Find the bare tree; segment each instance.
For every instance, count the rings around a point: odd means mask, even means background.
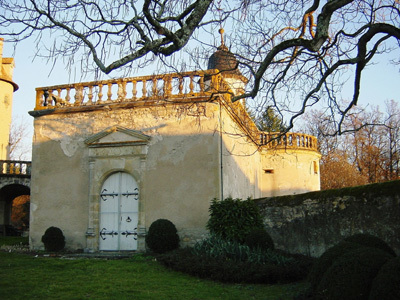
[[[236,35],[229,41],[240,57],[240,62],[251,78],[251,89],[245,94],[236,98],[261,96],[259,105],[275,106],[280,114],[290,115],[289,128],[293,127],[294,120],[305,112],[307,108],[318,103],[329,111],[336,126],[336,131],[342,134],[344,117],[357,102],[362,84],[362,72],[370,61],[380,53],[399,49],[400,31],[399,27],[400,13],[400,5],[398,1],[358,1],[333,0],[329,1],[255,1],[246,7],[244,16],[237,14]],[[342,86],[351,77],[353,81],[353,98],[346,103],[342,103],[339,92]],[[345,75],[349,70],[353,75]]]
[[[29,126],[25,120],[21,118],[17,117],[13,118],[10,129],[9,142],[9,155],[12,160],[26,160],[30,159],[31,155],[31,149],[30,142],[27,141],[29,136]]]
[[[384,129],[386,134],[387,142],[386,153],[385,151],[386,163],[385,168],[386,176],[385,176],[387,180],[400,179],[400,108],[397,102],[392,100],[387,102],[386,101],[385,121],[385,125]]]
[[[69,57],[71,62],[80,56],[86,70],[89,56],[104,74],[128,66],[134,62],[139,65],[153,60],[155,56],[163,59],[182,49],[191,38],[209,47],[211,38],[206,32],[213,32],[217,22],[226,28],[225,42],[236,56],[240,70],[250,79],[246,93],[233,98],[234,102],[243,98],[256,98],[258,108],[273,107],[278,115],[286,116],[287,131],[293,127],[295,119],[302,115],[311,106],[320,104],[328,108],[337,133],[343,133],[344,118],[357,103],[362,85],[362,72],[378,54],[399,50],[400,30],[400,4],[398,0],[386,1],[367,0],[361,1],[349,0],[309,1],[281,0],[243,0],[239,1],[185,0],[161,0],[101,1],[25,0],[21,1],[1,0],[0,35],[10,38],[16,42],[35,35],[41,43],[40,50],[46,50],[49,57]],[[353,81],[353,98],[342,105],[339,92],[344,82],[349,79]],[[257,109],[262,114],[266,109]]]
[[[152,59],[154,55],[168,56],[182,49],[187,43],[197,28],[202,26],[202,21],[213,1],[207,0],[160,1],[156,0],[106,1],[91,1],[77,0],[73,1],[55,0],[29,0],[13,1],[1,0],[0,5],[2,11],[0,18],[0,35],[8,37],[10,41],[17,42],[32,37],[37,37],[39,51],[52,58],[57,57],[68,57],[71,63],[80,56],[85,71],[89,67],[87,63],[88,57],[92,59],[98,69],[107,74],[128,64],[143,59],[141,63],[145,63]]]
[[[400,136],[400,109],[398,103],[394,101],[387,101],[384,113],[377,106],[369,109],[353,109],[345,123],[344,123],[346,134],[340,136],[323,134],[335,131],[328,115],[320,111],[312,111],[304,115],[304,131],[317,136],[319,140],[319,149],[322,155],[321,162],[321,189],[335,188],[399,179],[400,169],[399,158]]]

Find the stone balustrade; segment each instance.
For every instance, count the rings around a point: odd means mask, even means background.
[[[30,176],[31,174],[31,162],[29,161],[8,160],[0,160],[0,175],[4,174],[7,175],[21,175]]]
[[[311,135],[304,134],[300,133],[285,133],[273,132],[269,133],[265,132],[260,132],[260,145],[266,146],[268,148],[275,148],[304,149],[309,150],[318,151],[317,142],[317,138]]]
[[[98,107],[115,104],[124,104],[137,102],[152,103],[159,101],[174,101],[179,102],[200,100],[204,101],[217,94],[223,95],[224,103],[231,109],[231,114],[242,127],[253,142],[264,148],[284,148],[317,150],[317,138],[306,134],[292,133],[268,133],[259,131],[243,105],[239,101],[232,103],[231,99],[233,92],[224,80],[218,70],[200,71],[144,76],[68,84],[36,88],[36,102],[35,111],[50,110],[54,111],[71,108]]]
[[[36,88],[36,103],[35,110],[53,109],[71,107],[105,105],[138,101],[165,100],[174,99],[178,101],[182,99],[189,99],[197,97],[211,96],[213,92],[217,91],[221,77],[217,70],[176,73],[157,75],[125,78],[68,84],[53,86]]]

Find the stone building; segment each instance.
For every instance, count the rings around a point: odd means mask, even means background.
[[[247,79],[240,74],[234,57],[223,44],[210,59],[209,70],[79,83],[37,88],[36,108],[29,113],[34,117],[34,134],[32,162],[30,244],[33,249],[42,248],[41,237],[48,227],[57,226],[64,232],[67,248],[89,251],[145,250],[144,237],[151,223],[160,218],[169,219],[176,225],[183,244],[190,244],[206,235],[205,226],[209,216],[208,211],[211,199],[260,197],[307,192],[319,189],[319,157],[316,138],[305,134],[289,133],[283,135],[263,133],[258,130],[240,101],[232,102],[232,96],[243,92]]]
[[[9,136],[11,123],[12,109],[12,105],[13,93],[18,89],[18,85],[13,82],[14,58],[7,58],[3,57],[3,45],[4,39],[0,37],[0,129],[0,160],[4,160],[9,159]]]

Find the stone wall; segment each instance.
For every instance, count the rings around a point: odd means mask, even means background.
[[[386,241],[395,251],[399,256],[400,252],[400,181],[389,182],[358,187],[307,193],[303,194],[259,199],[255,200],[260,208],[264,219],[265,227],[273,239],[277,248],[283,249],[293,253],[300,253],[316,257],[320,255],[328,248],[334,245],[346,237],[358,233],[368,233],[379,237]]]

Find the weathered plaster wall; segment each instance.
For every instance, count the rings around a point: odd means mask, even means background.
[[[87,247],[85,231],[99,220],[88,220],[89,210],[98,210],[97,206],[89,204],[90,197],[99,199],[100,188],[107,176],[116,171],[124,171],[133,175],[140,186],[139,210],[141,215],[139,227],[148,228],[153,221],[159,218],[167,218],[176,225],[184,242],[194,236],[205,232],[205,224],[208,219],[208,211],[210,200],[219,195],[218,155],[218,143],[216,106],[212,103],[186,106],[165,106],[129,109],[49,115],[35,118],[35,132],[33,150],[31,207],[31,233],[30,240],[32,248],[43,248],[40,237],[49,226],[58,226],[63,230],[66,237],[67,247],[76,249]],[[94,159],[84,141],[91,136],[115,125],[140,131],[151,137],[143,157],[137,159],[134,153],[126,153],[123,147],[113,149],[111,154]],[[94,178],[94,182],[89,183],[89,178]],[[95,173],[90,175],[89,168]],[[92,242],[92,246],[96,247],[96,242]],[[90,191],[91,183],[94,190]]]
[[[8,150],[10,127],[11,123],[12,109],[12,104],[14,88],[12,81],[14,65],[14,61],[13,58],[3,58],[2,54],[3,50],[3,40],[4,39],[0,38],[0,160],[4,160],[9,159],[8,154]]]
[[[328,248],[334,245],[346,237],[358,233],[369,233],[385,240],[400,255],[400,180],[384,183],[345,189],[317,192],[288,196],[260,199],[256,200],[263,214],[265,227],[273,239],[277,248],[283,249],[295,253],[301,253],[313,256],[319,256]]]
[[[222,121],[222,126],[220,130],[222,134],[223,187],[224,193],[223,198],[230,197],[246,199],[248,197],[256,198],[291,194],[295,194],[319,190],[320,186],[319,161],[321,155],[314,150],[298,149],[278,149],[264,148],[260,149],[253,143],[250,140],[243,130],[229,116],[226,110],[222,109],[221,117]]]
[[[320,189],[320,183],[319,164],[320,154],[314,151],[295,149],[267,149],[262,151],[262,160],[261,162],[262,170],[260,178],[261,181],[262,197],[267,197],[303,193],[311,191],[316,191]]]
[[[319,154],[315,152],[300,151],[297,155],[290,154],[295,160],[289,164],[288,153],[280,153],[278,164],[272,159],[274,168],[288,168],[277,175],[272,186],[264,176],[265,156],[275,155],[271,151],[261,152],[248,138],[241,127],[232,118],[228,109],[217,101],[203,103],[151,105],[141,104],[133,108],[114,108],[107,106],[100,110],[85,108],[75,113],[36,114],[33,150],[31,206],[31,231],[30,240],[32,248],[42,248],[41,237],[49,226],[59,226],[64,232],[68,248],[96,251],[98,247],[100,190],[104,181],[114,172],[126,172],[134,177],[140,188],[139,209],[139,251],[144,249],[144,234],[154,220],[161,218],[169,219],[176,225],[184,245],[192,243],[206,235],[205,225],[209,217],[208,209],[212,199],[231,196],[235,198],[260,197],[269,192],[268,188],[275,189],[274,194],[319,189],[319,184],[304,182],[304,177],[310,177],[309,160],[319,160]],[[117,126],[150,138],[136,146],[127,134],[125,142],[123,130],[104,135]],[[306,166],[305,172],[297,171]]]
[[[245,199],[249,197],[253,198],[257,198],[262,196],[259,185],[259,177],[262,170],[260,153],[254,143],[250,140],[246,134],[228,114],[228,113],[222,106],[221,117],[221,121],[222,142],[221,146],[222,150],[222,155],[220,159],[222,160],[223,186],[223,198],[229,197]]]

